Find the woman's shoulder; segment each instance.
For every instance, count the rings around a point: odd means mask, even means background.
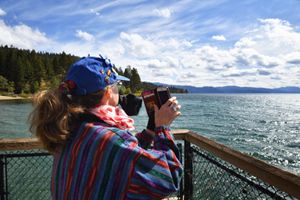
[[[133,142],[137,141],[137,140],[133,133],[132,133],[127,130],[123,130],[109,125],[105,123],[97,122],[82,122],[81,126],[80,126],[82,130],[79,132],[85,132],[87,131],[93,134],[95,134],[95,132],[98,136],[102,136],[99,138],[100,137],[96,137],[99,139],[102,137],[109,136],[116,139],[116,137],[121,139],[122,141],[127,142]]]

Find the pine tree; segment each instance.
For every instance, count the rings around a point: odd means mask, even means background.
[[[16,64],[16,58],[15,51],[13,49],[9,49],[9,51],[6,58],[5,63],[5,70],[6,72],[4,76],[5,77],[9,80],[7,81],[12,81],[14,78],[14,68]]]
[[[60,66],[59,58],[56,56],[55,56],[52,62],[53,68],[55,75],[59,75],[63,73],[64,71],[61,65]]]
[[[132,66],[128,65],[124,72],[124,76],[130,79],[131,80],[131,76],[132,74],[131,73],[132,69],[131,71],[131,67]],[[131,86],[131,82],[130,84],[131,81],[126,81],[123,83],[126,88],[130,88]]]
[[[12,93],[15,89],[15,87],[14,89],[15,85],[13,81],[10,81],[8,85],[7,89],[9,93]]]
[[[0,76],[6,77],[5,60],[6,60],[6,53],[5,51],[1,51],[0,56]]]
[[[137,92],[141,89],[141,81],[140,77],[136,68],[133,68],[131,72],[131,88],[132,92],[136,93]]]
[[[49,57],[45,57],[43,61],[44,63],[44,67],[46,71],[46,79],[47,81],[51,81],[53,79],[55,74],[54,75],[53,66],[52,64],[48,58]]]
[[[69,68],[72,64],[73,62],[70,55],[66,55],[66,54],[64,51],[60,56],[59,60],[60,66],[62,66],[63,71],[64,69],[63,73],[66,74]]]
[[[34,81],[38,81],[39,79],[38,75],[37,77],[39,67],[38,66],[38,60],[35,50],[32,50],[30,54],[28,55],[28,59],[32,67],[32,73],[33,71],[32,77]]]
[[[0,75],[0,90],[6,90],[8,86],[8,80],[4,77]]]
[[[32,86],[31,84],[30,91],[30,92],[34,94],[35,93],[38,91],[39,87],[39,83],[36,81],[35,80]]]
[[[33,88],[34,84],[34,75],[33,68],[27,57],[23,58],[23,60],[25,71],[24,77],[26,81],[26,85],[25,86],[24,91],[30,92],[30,88]]]
[[[30,93],[30,86],[28,82],[27,82],[24,87],[23,90],[24,93]]]
[[[39,64],[35,67],[37,67],[35,73],[35,74],[38,78],[37,80],[40,85],[41,80],[44,79],[45,81],[46,73],[46,72],[43,61],[41,56],[38,56],[37,64]]]
[[[23,63],[21,57],[18,57],[16,63],[16,64],[14,68],[14,78],[13,80],[15,84],[15,89],[16,89],[15,93],[19,94],[23,92],[22,91],[26,84],[25,77],[25,68]]]

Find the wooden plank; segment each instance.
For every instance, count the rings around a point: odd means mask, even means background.
[[[39,142],[37,138],[20,138],[16,139],[0,139],[0,151],[8,151],[21,150],[38,149],[43,149],[42,144]]]
[[[38,140],[37,138],[19,138],[15,139],[0,139],[0,151],[7,151],[20,150],[39,149],[43,149],[42,145]],[[184,139],[184,135],[190,131],[186,129],[181,129],[183,130],[172,130],[175,140],[182,140]]]
[[[214,141],[209,139],[190,131],[189,133],[185,135],[185,139],[190,142],[212,154],[225,161],[235,166],[265,182],[281,190],[298,199],[300,199],[300,176],[284,170],[249,155],[236,150]]]
[[[185,134],[186,134],[190,131],[187,129],[181,129],[177,130],[171,130],[172,134],[174,135],[174,139],[177,140],[184,140],[185,138]]]

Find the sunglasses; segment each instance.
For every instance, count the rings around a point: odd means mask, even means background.
[[[117,88],[121,88],[122,86],[122,84],[123,82],[119,80],[114,83],[117,87]]]

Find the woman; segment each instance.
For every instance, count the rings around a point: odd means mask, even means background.
[[[53,199],[161,199],[178,190],[182,172],[182,167],[179,161],[179,151],[174,142],[169,126],[176,117],[180,115],[178,102],[175,97],[171,98],[159,109],[155,106],[155,130],[146,129],[134,135],[128,131],[135,129],[133,121],[118,105],[119,97],[117,85],[124,81],[130,81],[125,77],[119,76],[108,59],[101,57],[85,57],[73,64],[69,69],[66,80],[57,89],[40,92],[33,99],[33,104],[35,108],[30,115],[31,125],[30,130],[35,133],[47,150],[54,155],[54,159],[51,180],[51,194]],[[154,150],[147,149],[154,140]]]

